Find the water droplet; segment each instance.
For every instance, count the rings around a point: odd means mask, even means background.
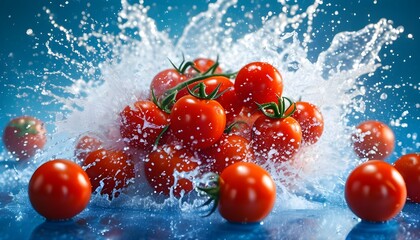
[[[383,93],[380,95],[380,99],[384,100],[388,99],[386,98],[388,97],[386,93]]]

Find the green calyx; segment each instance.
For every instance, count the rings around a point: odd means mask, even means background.
[[[189,67],[194,68],[196,70],[197,70],[194,66],[194,62],[190,61],[187,61],[186,63],[185,58],[183,53],[182,55],[182,61],[179,66],[177,66],[169,59],[168,59],[171,64],[174,68],[176,70],[181,74],[184,74]]]
[[[188,86],[192,84],[203,80],[212,77],[216,77],[220,76],[230,78],[236,77],[237,72],[232,73],[216,74],[214,73],[219,65],[218,58],[214,64],[205,72],[201,73],[198,69],[195,68],[194,63],[190,61],[186,62],[183,55],[183,60],[179,66],[177,66],[170,60],[169,60],[172,65],[176,70],[182,74],[184,74],[186,70],[190,67],[196,70],[199,74],[196,76],[184,82],[183,82],[168,90],[164,93],[162,98],[157,99],[152,90],[152,99],[155,104],[166,113],[170,113],[173,105],[176,101],[176,97],[179,91],[186,88],[188,91]],[[215,99],[221,95],[220,93],[216,92],[212,99]],[[206,96],[205,99],[209,99]]]
[[[230,88],[223,90],[225,91],[219,92],[221,85],[222,84],[218,84],[216,88],[209,94],[206,93],[206,85],[202,82],[198,84],[191,89],[187,87],[189,94],[195,97],[200,99],[213,100],[218,98],[222,95],[227,91],[231,89]]]
[[[39,132],[36,128],[36,122],[33,120],[29,120],[25,119],[24,121],[19,121],[21,120],[16,121],[12,121],[9,125],[11,127],[16,128],[19,130],[15,133],[20,137],[22,137],[29,134],[34,135],[38,134]]]
[[[273,102],[262,104],[260,104],[256,103],[258,107],[264,115],[270,118],[275,119],[286,118],[290,116],[295,112],[296,108],[296,103],[294,102],[290,99],[286,97],[278,97],[278,103]],[[286,101],[290,104],[286,105]],[[289,109],[292,108],[292,110]]]
[[[219,175],[215,174],[212,177],[212,178],[208,184],[206,184],[210,186],[202,187],[197,187],[197,189],[205,193],[209,198],[206,202],[201,205],[200,207],[206,207],[210,205],[212,205],[210,211],[206,214],[201,217],[207,217],[209,216],[216,211],[218,205],[220,192],[220,182],[219,184],[220,179]]]
[[[228,134],[232,132],[232,130],[239,126],[241,124],[249,125],[244,121],[234,121],[234,122],[230,124],[230,125],[225,128],[224,133]]]

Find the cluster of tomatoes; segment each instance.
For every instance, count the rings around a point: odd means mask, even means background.
[[[353,138],[353,146],[356,154],[363,159],[368,160],[356,167],[350,174],[347,179],[345,187],[345,199],[349,207],[357,216],[366,221],[379,222],[386,221],[396,216],[403,208],[407,199],[412,202],[420,203],[420,153],[412,153],[404,155],[395,161],[393,166],[384,160],[393,153],[395,142],[395,137],[393,131],[385,124],[378,121],[371,120],[362,123],[356,127],[357,131]]]
[[[120,113],[120,134],[125,147],[121,149],[105,146],[102,140],[90,133],[79,139],[75,147],[76,162],[58,159],[43,164],[34,173],[29,184],[29,194],[32,204],[37,211],[49,219],[59,219],[72,217],[85,207],[92,192],[97,192],[112,199],[116,197],[139,176],[144,176],[150,186],[154,193],[176,197],[180,197],[194,189],[194,179],[209,172],[220,174],[213,178],[212,184],[198,187],[202,192],[206,192],[215,203],[223,217],[233,222],[256,222],[264,218],[271,210],[275,201],[276,187],[269,173],[260,166],[268,161],[279,163],[292,160],[294,156],[302,146],[313,144],[319,139],[323,130],[323,117],[315,105],[305,102],[294,102],[282,96],[283,80],[278,70],[269,63],[261,62],[252,62],[243,67],[236,73],[224,73],[217,61],[202,58],[188,62],[182,61],[181,65],[159,72],[151,81],[149,98],[139,100],[125,107]],[[74,209],[60,215],[60,208]],[[49,214],[49,210],[54,209],[55,214]]]
[[[314,104],[301,101],[294,102],[283,95],[283,82],[281,74],[271,64],[263,62],[253,62],[243,66],[237,73],[224,73],[217,61],[199,58],[159,72],[151,81],[149,97],[132,103],[121,110],[119,130],[125,148],[108,147],[103,140],[90,133],[81,137],[75,145],[75,161],[58,159],[46,162],[35,171],[29,183],[29,197],[34,208],[42,215],[51,220],[66,219],[75,216],[87,206],[92,192],[107,196],[111,200],[117,197],[131,184],[139,184],[133,180],[142,176],[147,180],[141,184],[148,184],[155,194],[179,198],[196,188],[200,192],[205,193],[210,197],[206,204],[214,203],[212,211],[218,209],[223,218],[233,222],[256,222],[265,218],[274,206],[276,195],[276,186],[270,174],[263,168],[268,161],[279,167],[283,162],[293,162],[293,158],[300,149],[316,143],[322,135],[324,124],[322,114]],[[354,147],[356,154],[362,158],[371,160],[357,167],[346,181],[345,196],[350,209],[363,219],[371,221],[385,221],[396,215],[404,205],[406,197],[415,202],[420,202],[419,182],[420,168],[419,154],[406,155],[396,162],[394,167],[383,160],[393,151],[395,139],[391,130],[381,122],[369,121],[357,126],[358,132],[354,137]],[[14,119],[6,129],[3,139],[7,148],[21,159],[29,158],[46,143],[45,130],[39,120],[28,117]],[[215,173],[204,187],[193,181],[211,172]]]

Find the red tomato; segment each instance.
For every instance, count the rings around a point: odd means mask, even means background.
[[[234,84],[236,92],[240,102],[244,105],[252,109],[257,109],[257,105],[255,103],[261,104],[278,101],[278,97],[282,95],[283,87],[283,82],[282,77],[276,68],[271,65],[271,64],[263,62],[253,62],[248,64],[241,68],[236,77],[235,84]]]
[[[321,113],[316,106],[310,103],[306,102],[296,102],[296,110],[293,114],[292,117],[299,122],[302,130],[302,136],[303,142],[309,145],[316,143],[322,135],[324,127],[324,122],[323,117]]]
[[[231,222],[243,223],[258,222],[264,219],[271,211],[274,205],[276,197],[276,185],[268,172],[259,166],[253,163],[243,162],[239,162],[227,167],[222,173],[219,180],[220,188],[218,205],[218,209],[222,217]]]
[[[273,119],[263,115],[255,121],[252,131],[252,146],[256,155],[263,158],[264,161],[269,160],[275,162],[280,162],[289,160],[295,155],[300,147],[302,139],[302,135],[301,128],[298,122],[292,117]]]
[[[181,146],[169,145],[163,145],[165,146],[160,146],[149,154],[144,165],[145,176],[149,183],[156,193],[162,193],[169,196],[172,186],[173,188],[173,193],[175,197],[181,197],[181,192],[188,193],[193,189],[193,185],[190,179],[184,178],[177,179],[176,185],[175,182],[174,172],[190,172],[194,170],[198,167],[198,163],[194,161],[194,155],[187,149],[179,147]]]
[[[75,155],[77,159],[82,163],[91,152],[99,149],[102,148],[102,141],[95,137],[91,136],[85,135],[78,140],[76,145],[75,148]]]
[[[399,172],[392,165],[380,160],[371,160],[360,165],[351,172],[345,184],[345,199],[350,209],[359,217],[364,220],[374,222],[380,222],[389,220],[398,214],[402,209],[404,207],[407,195],[406,186],[403,178]]]
[[[100,194],[104,195],[105,193],[111,199],[119,196],[121,190],[126,187],[135,176],[134,167],[129,156],[121,151],[103,149],[99,149],[90,153],[82,164],[85,170],[88,175],[92,185],[92,192],[94,191],[103,184]]]
[[[154,96],[158,99],[163,96],[166,91],[172,88],[185,81],[186,80],[186,76],[180,73],[175,69],[167,69],[158,73],[153,79],[151,83],[150,88],[151,92],[153,90]]]
[[[366,158],[369,160],[375,159],[378,160],[384,160],[393,152],[395,144],[395,137],[393,131],[385,124],[381,122],[372,120],[370,121],[366,121],[357,126],[357,133],[353,137],[354,142],[353,145],[355,153],[361,158]]]
[[[407,197],[411,202],[420,203],[420,153],[410,153],[412,154],[407,154],[400,157],[394,164],[395,167],[400,173],[404,179],[407,189]]]
[[[216,100],[211,100],[199,99],[193,96],[189,95],[181,98],[174,105],[170,117],[171,127],[172,131],[176,138],[183,142],[184,145],[200,149],[209,147],[219,140],[224,131],[226,123],[226,116],[223,108]]]
[[[251,109],[245,108],[243,108],[239,114],[239,115],[235,117],[233,122],[237,122],[236,123],[231,129],[231,133],[242,136],[243,137],[249,140],[251,140],[252,134],[252,127],[257,119],[262,116],[264,116],[262,112],[258,110],[257,111],[247,112]]]
[[[72,218],[86,208],[91,196],[91,185],[87,175],[80,166],[75,163],[68,160],[56,159],[47,162],[40,166],[33,174],[29,182],[28,192],[30,201],[34,209],[40,214],[49,220],[63,220]]]
[[[234,118],[238,115],[242,108],[242,104],[240,104],[235,92],[234,88],[234,84],[231,82],[229,78],[221,76],[217,76],[213,77],[210,77],[201,81],[196,82],[187,86],[191,89],[195,86],[200,83],[204,83],[206,87],[205,94],[209,94],[216,89],[220,84],[219,93],[226,91],[222,95],[215,100],[220,103],[225,110],[227,122],[232,122]],[[180,90],[177,95],[177,99],[178,99],[189,94],[187,88]]]
[[[128,105],[121,113],[121,122],[120,129],[121,135],[124,139],[124,140],[128,145],[144,151],[150,151],[153,147],[154,143],[165,126],[169,124],[168,119],[168,114],[164,112],[156,106],[153,102],[145,100],[135,102],[133,109]]]
[[[205,58],[198,58],[193,61],[194,62],[194,66],[198,71],[199,69],[199,73],[203,73],[210,69],[215,63],[213,60]],[[197,75],[198,73],[195,69],[191,68],[188,68],[186,72],[186,75],[190,78],[191,78]],[[216,74],[220,74],[223,72],[219,65],[215,70],[214,73]]]
[[[210,164],[210,170],[216,173],[220,173],[228,166],[238,162],[247,160],[253,156],[249,141],[245,138],[237,135],[230,134],[228,135],[224,134],[218,142],[209,148],[203,149],[202,153],[207,160]]]
[[[9,122],[4,131],[3,136],[3,141],[6,148],[15,156],[21,160],[27,160],[35,155],[36,151],[43,148],[47,140],[46,134],[46,130],[43,123],[39,120],[35,118],[27,116],[23,116],[14,119]]]

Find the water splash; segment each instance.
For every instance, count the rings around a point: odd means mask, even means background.
[[[64,112],[56,115],[56,129],[46,150],[35,158],[33,163],[26,168],[28,173],[22,179],[29,179],[30,173],[43,161],[56,157],[73,159],[74,139],[87,132],[94,132],[110,146],[123,147],[119,133],[119,113],[124,106],[148,96],[148,86],[153,76],[159,71],[170,66],[167,59],[181,59],[181,52],[188,58],[220,56],[221,65],[226,69],[237,70],[250,61],[266,61],[277,67],[283,75],[285,88],[284,95],[295,99],[302,98],[317,105],[323,113],[326,127],[323,137],[316,145],[306,147],[299,152],[293,165],[285,165],[280,172],[277,167],[267,165],[278,185],[279,191],[276,209],[314,208],[320,206],[316,202],[342,204],[342,188],[346,171],[357,163],[351,149],[349,136],[352,130],[348,125],[348,115],[355,111],[364,113],[364,88],[357,83],[360,77],[376,71],[381,65],[379,54],[382,48],[396,40],[403,31],[401,27],[395,28],[391,21],[384,19],[353,32],[341,32],[335,36],[329,48],[320,53],[316,61],[311,61],[308,55],[314,18],[323,2],[317,0],[305,8],[281,0],[277,15],[270,11],[264,16],[260,27],[250,26],[242,35],[235,31],[239,24],[254,16],[252,12],[242,12],[242,20],[233,21],[228,12],[242,7],[237,0],[220,0],[209,4],[208,10],[192,17],[178,40],[172,40],[166,32],[158,30],[155,20],[148,16],[148,8],[143,2],[132,4],[122,0],[117,20],[118,31],[112,34],[106,30],[107,25],[98,25],[84,13],[79,25],[83,33],[79,35],[61,25],[48,8],[44,9],[53,28],[45,45],[52,60],[64,63],[64,70],[45,70],[37,76],[47,79],[51,76],[57,76],[64,84],[50,81],[41,92],[47,100],[43,104],[58,104]],[[117,200],[110,203],[98,195],[92,201],[99,205],[157,208],[172,204],[173,198],[157,205],[154,199],[140,194],[146,187],[141,178],[136,180],[140,186],[130,188]],[[179,208],[186,210],[192,207],[182,199]],[[4,179],[11,174],[6,171],[0,179]],[[7,185],[1,180],[2,189]],[[16,184],[24,185],[24,181]]]

